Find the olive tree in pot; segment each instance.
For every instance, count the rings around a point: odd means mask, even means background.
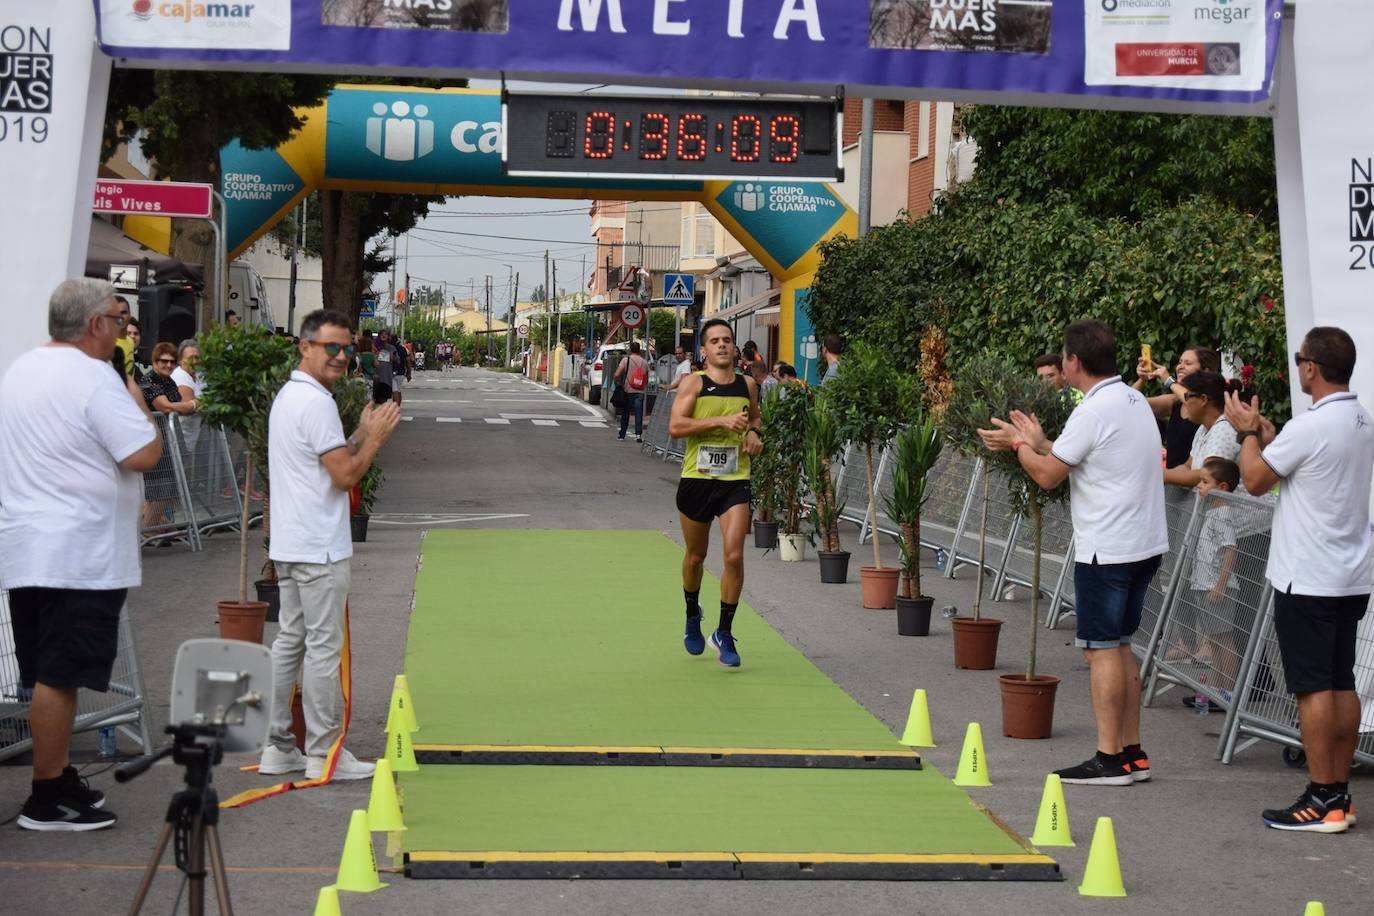
[[[968,457],[983,457],[986,451],[977,430],[990,428],[992,416],[1006,416],[1012,407],[1006,388],[1008,370],[1004,363],[981,356],[965,364],[955,378],[954,394],[945,412],[945,431],[950,444]],[[995,667],[998,639],[1002,621],[994,618],[984,618],[981,613],[985,577],[989,571],[986,556],[990,474],[986,465],[981,478],[979,541],[975,595],[971,616],[957,616],[952,621],[955,667],[987,671]]]
[[[201,355],[199,367],[205,386],[199,401],[203,421],[241,435],[246,444],[240,531],[240,562],[238,600],[217,602],[221,637],[261,642],[269,602],[248,600],[248,563],[249,495],[254,487],[254,472],[261,478],[264,497],[264,542],[270,534],[269,481],[267,475],[268,418],[274,398],[298,362],[297,348],[288,338],[274,336],[259,327],[218,325],[197,337]],[[263,580],[275,585],[276,571],[269,558],[263,566]]]
[[[920,408],[919,385],[915,376],[898,370],[891,356],[870,345],[858,343],[851,347],[841,361],[838,376],[825,387],[825,397],[830,401],[842,437],[863,449],[865,457],[868,506],[876,506],[875,453],[895,435],[907,418],[915,414]],[[894,608],[900,570],[882,565],[881,539],[875,536],[872,540],[874,565],[861,567],[863,606],[867,608]]]
[[[808,417],[804,454],[804,478],[813,498],[813,504],[809,511],[813,537],[821,539],[819,554],[822,583],[845,583],[850,553],[843,550],[839,539],[838,522],[844,508],[836,488],[833,469],[843,450],[844,441],[826,393],[822,392],[816,398]]]
[[[943,436],[932,415],[923,409],[916,416],[911,424],[899,432],[893,440],[889,457],[893,467],[892,489],[885,499],[888,517],[900,527],[901,573],[900,593],[896,599],[899,635],[928,636],[933,599],[923,594],[920,575],[920,514],[927,497],[928,475],[938,460],[943,448]]]
[[[1044,490],[1025,472],[1015,451],[1000,450],[987,452],[987,465],[1001,471],[1008,481],[1009,499],[1014,514],[1030,522],[1032,534],[1031,606],[1028,621],[1028,640],[1024,673],[999,676],[1003,708],[1003,734],[1014,738],[1049,738],[1052,732],[1054,703],[1059,677],[1037,673],[1036,667],[1040,613],[1043,509],[1048,504],[1068,500],[1069,488],[1065,482],[1051,490]],[[1047,385],[1027,373],[1005,370],[1000,386],[1012,408],[1037,421],[1048,443],[1059,437],[1072,407],[1066,393]],[[993,415],[1004,421],[1010,418],[1009,411]],[[1022,450],[1034,447],[1023,443]]]
[[[351,537],[354,542],[365,542],[368,528],[368,522],[380,488],[385,478],[380,466],[374,461],[360,482],[350,493],[350,519]],[[370,398],[364,380],[353,378],[345,378],[338,381],[331,392],[336,404],[345,436],[351,436],[357,429],[364,409]]]

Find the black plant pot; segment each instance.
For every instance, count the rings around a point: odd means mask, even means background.
[[[280,587],[278,581],[269,581],[264,579],[255,581],[256,596],[258,601],[265,602],[268,606],[265,619],[268,622],[278,622],[280,607]]]
[[[755,520],[753,524],[754,542],[756,548],[766,549],[776,547],[778,543],[778,532],[779,524],[775,521],[767,521]]]
[[[934,598],[930,597],[906,598],[898,596],[896,602],[898,633],[904,636],[929,636],[931,615]]]
[[[363,514],[355,514],[350,517],[351,538],[353,542],[358,543],[367,541],[367,536],[368,524],[370,516]]]
[[[822,583],[833,584],[841,584],[847,582],[847,571],[851,554],[847,551],[830,552],[818,551],[818,555],[820,563],[820,576]]]

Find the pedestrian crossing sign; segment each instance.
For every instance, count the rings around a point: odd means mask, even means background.
[[[664,305],[692,305],[695,300],[695,277],[690,274],[665,274],[664,281],[665,294],[663,299]]]

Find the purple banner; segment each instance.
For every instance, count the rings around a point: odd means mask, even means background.
[[[831,93],[838,84],[869,94],[1120,108],[1160,108],[1169,103],[1244,106],[1267,100],[1283,0],[256,0],[239,4],[185,0],[96,0],[101,46],[108,54],[170,66],[236,66],[337,72],[380,71],[539,79]]]

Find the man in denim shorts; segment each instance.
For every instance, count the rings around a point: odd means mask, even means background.
[[[1049,441],[1035,418],[1014,410],[1008,422],[994,418],[996,429],[980,432],[988,449],[1014,451],[1027,475],[1047,491],[1069,479],[1076,550],[1074,576],[1078,647],[1082,648],[1090,669],[1091,693],[1097,729],[1097,753],[1082,764],[1057,771],[1063,783],[1123,786],[1150,780],[1149,762],[1140,740],[1140,677],[1129,642],[1139,627],[1146,593],[1168,547],[1158,427],[1146,399],[1123,382],[1117,371],[1114,334],[1108,326],[1092,319],[1068,324],[1064,333],[1062,372],[1067,383],[1085,393],[1057,440]]]
[[[1361,716],[1354,672],[1358,624],[1366,613],[1373,579],[1369,506],[1374,459],[1374,421],[1348,388],[1357,356],[1352,338],[1339,327],[1317,327],[1309,331],[1295,357],[1295,376],[1314,404],[1291,420],[1280,433],[1259,413],[1257,399],[1248,404],[1229,393],[1225,410],[1241,441],[1240,468],[1247,490],[1263,494],[1281,481],[1266,575],[1274,591],[1273,625],[1278,641],[1287,688],[1296,695],[1302,739],[1310,774],[1310,784],[1290,807],[1262,811],[1264,824],[1283,831],[1343,833],[1356,821],[1348,784]]]

